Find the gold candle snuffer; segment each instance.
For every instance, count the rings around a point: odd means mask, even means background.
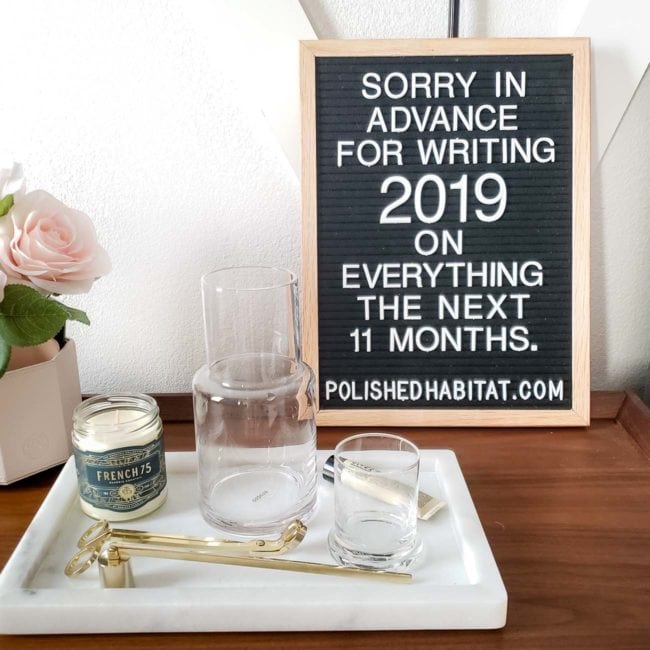
[[[145,547],[154,546],[164,548],[181,548],[185,550],[195,549],[199,551],[215,549],[224,554],[232,553],[241,554],[279,554],[295,548],[305,538],[307,527],[299,520],[290,523],[277,539],[259,539],[244,541],[217,539],[210,537],[199,537],[115,528],[111,528],[107,521],[100,520],[89,527],[79,538],[77,546],[80,550],[73,556],[66,566],[64,575],[71,576],[78,575],[86,571],[97,559],[105,543],[131,543]]]
[[[278,554],[297,546],[304,537],[307,529],[301,521],[295,520],[276,540],[255,540],[246,542],[154,533],[116,529],[111,529],[106,522],[99,522],[90,527],[79,540],[80,551],[76,553],[65,568],[66,576],[75,576],[85,572],[98,557],[101,586],[114,588],[133,587],[134,583],[129,561],[131,557],[138,556],[191,561],[329,575],[365,577],[400,582],[411,582],[412,574],[377,570],[265,557],[269,554]],[[107,542],[109,547],[102,550]]]

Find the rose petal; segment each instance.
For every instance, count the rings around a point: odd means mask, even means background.
[[[34,285],[50,293],[61,294],[74,294],[87,293],[91,288],[94,282],[94,278],[83,280],[72,280],[66,281],[62,280],[54,281],[36,277],[31,279]]]
[[[14,199],[24,196],[25,190],[25,180],[21,165],[12,161],[0,161],[0,199],[10,194],[14,195]]]
[[[1,303],[4,299],[4,290],[7,283],[7,275],[0,268],[0,301]]]

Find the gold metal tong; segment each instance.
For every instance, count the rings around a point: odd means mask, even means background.
[[[97,559],[104,544],[110,541],[117,544],[124,543],[136,544],[143,547],[173,548],[199,552],[215,550],[222,554],[256,555],[281,554],[296,547],[305,537],[307,529],[301,521],[297,520],[288,525],[277,539],[259,539],[244,541],[217,539],[210,537],[199,537],[115,528],[111,528],[107,521],[100,520],[89,527],[80,537],[77,544],[79,550],[66,565],[65,572],[67,576],[79,575],[88,569]]]

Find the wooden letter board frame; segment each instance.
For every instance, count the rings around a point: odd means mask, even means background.
[[[318,404],[319,372],[317,197],[316,88],[316,62],[319,57],[365,57],[539,55],[569,54],[573,59],[572,98],[572,192],[571,291],[572,301],[571,324],[571,408],[436,408],[406,407],[400,408],[363,406],[358,408],[318,408],[317,424],[336,426],[550,426],[583,426],[589,424],[590,373],[589,358],[589,309],[590,113],[590,79],[589,38],[544,39],[464,39],[367,41],[301,41],[302,163],[302,311],[304,360],[314,369]]]

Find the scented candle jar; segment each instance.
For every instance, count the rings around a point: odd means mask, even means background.
[[[81,508],[90,517],[112,521],[123,521],[143,516],[157,509],[166,500],[167,488],[162,425],[156,401],[148,395],[120,393],[93,397],[79,404],[74,411],[72,439],[78,480]]]

